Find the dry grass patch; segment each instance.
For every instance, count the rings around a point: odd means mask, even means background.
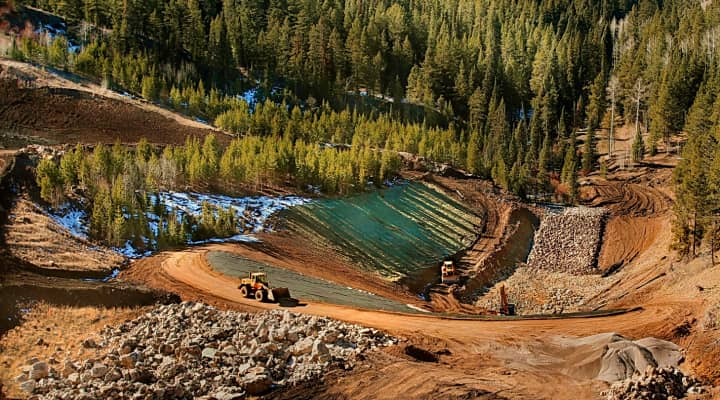
[[[119,266],[124,262],[124,258],[117,253],[71,235],[68,231],[45,214],[33,203],[26,199],[19,199],[11,209],[5,236],[7,247],[13,256],[22,259],[40,267],[75,271],[88,270],[94,271],[103,270],[110,270]]]
[[[20,374],[22,367],[33,357],[43,360],[51,360],[51,367],[57,368],[64,359],[71,356],[75,359],[81,359],[93,357],[96,350],[83,348],[81,341],[98,333],[106,325],[116,326],[128,320],[133,319],[147,311],[149,307],[127,308],[106,308],[55,306],[42,303],[34,306],[26,316],[24,322],[10,331],[0,339],[0,381],[10,397],[24,397],[13,378]],[[52,364],[53,357],[59,364]]]

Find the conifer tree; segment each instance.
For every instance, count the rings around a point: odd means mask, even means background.
[[[645,146],[642,134],[639,130],[637,130],[632,146],[632,160],[636,163],[642,161],[644,157],[645,150]]]

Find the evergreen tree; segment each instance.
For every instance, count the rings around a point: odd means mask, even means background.
[[[644,157],[645,150],[645,146],[642,134],[639,130],[637,130],[632,146],[632,160],[636,163],[641,161]]]

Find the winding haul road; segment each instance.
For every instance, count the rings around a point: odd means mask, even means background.
[[[683,324],[687,317],[702,314],[702,300],[689,293],[678,293],[634,296],[635,289],[657,284],[658,268],[668,266],[661,254],[667,247],[668,229],[660,229],[662,233],[640,259],[636,258],[626,280],[606,294],[607,299],[624,292],[624,300],[613,304],[642,307],[623,314],[587,317],[534,319],[501,318],[492,320],[452,318],[436,314],[408,314],[355,308],[300,299],[303,304],[290,311],[328,317],[379,329],[430,348],[449,351],[440,364],[432,366],[398,359],[379,361],[371,368],[357,372],[352,379],[339,379],[332,390],[352,398],[437,397],[467,394],[469,390],[500,392],[510,398],[548,398],[559,399],[596,398],[604,387],[586,371],[580,371],[576,365],[581,354],[575,354],[557,345],[558,341],[573,337],[584,337],[607,332],[615,332],[630,338],[656,337],[673,338],[675,328]],[[208,253],[218,251],[247,255],[248,249],[236,244],[218,244],[165,253],[135,262],[120,278],[142,281],[151,286],[176,292],[185,300],[199,300],[220,306],[248,311],[279,308],[277,304],[261,303],[242,297],[237,287],[238,279],[215,272],[208,259]],[[380,383],[392,388],[383,396],[378,396],[376,389]],[[627,213],[617,213],[614,217],[628,218]]]
[[[476,340],[520,338],[524,336],[535,337],[546,334],[557,335],[585,336],[611,331],[630,336],[646,335],[666,326],[700,302],[691,300],[645,304],[642,308],[619,315],[591,317],[579,317],[560,319],[529,319],[467,320],[429,314],[407,314],[361,309],[300,299],[303,305],[289,309],[294,312],[325,316],[397,333],[412,333],[421,332],[432,336],[452,338],[462,344],[469,344]],[[248,309],[278,309],[280,305],[269,303],[262,303],[241,296],[238,288],[238,279],[224,275],[213,270],[207,259],[207,254],[212,251],[234,252],[236,244],[219,244],[194,249],[167,253],[140,261],[134,266],[135,276],[143,275],[149,283],[162,281],[158,276],[184,284],[186,290],[181,290],[181,297],[191,296],[193,290],[222,302],[233,304]]]
[[[486,339],[505,339],[526,336],[534,337],[545,334],[583,336],[612,331],[631,336],[649,336],[656,332],[663,332],[699,305],[699,300],[688,297],[646,302],[626,305],[633,306],[641,305],[643,307],[620,315],[524,320],[510,318],[494,320],[464,320],[429,314],[407,314],[361,309],[300,299],[306,305],[292,309],[297,312],[326,316],[395,332],[419,332],[471,342],[479,337]],[[180,282],[184,288],[181,294],[190,295],[193,290],[243,308],[264,309],[278,308],[275,304],[261,303],[242,297],[237,289],[238,280],[215,271],[206,257],[210,251],[238,252],[238,244],[217,244],[186,250],[166,253],[140,261],[132,268],[134,276],[150,282]],[[612,209],[614,218],[627,218],[638,213],[640,207],[654,215],[668,212],[667,199],[658,194],[656,190],[638,185],[632,185],[632,190],[627,190],[629,186],[624,184],[599,186],[598,195],[592,200]],[[626,199],[630,196],[641,197],[645,200],[627,205]],[[648,278],[631,276],[640,280],[631,283],[636,286],[644,283]],[[626,241],[646,241],[641,237],[625,237]],[[665,246],[664,240],[655,240],[659,248]]]

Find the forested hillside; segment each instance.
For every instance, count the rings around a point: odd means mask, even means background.
[[[680,132],[687,133],[687,144],[677,172],[678,216],[676,227],[679,248],[687,254],[711,231],[714,239],[720,198],[718,127],[720,121],[719,80],[720,6],[714,1],[462,0],[421,0],[392,2],[379,0],[267,0],[183,0],[161,1],[119,0],[37,0],[17,3],[55,12],[68,20],[67,38],[45,29],[19,35],[10,55],[72,70],[201,118],[235,133],[310,143],[341,142],[360,147],[409,151],[462,167],[521,195],[559,191],[574,201],[578,177],[600,167],[595,151],[595,129],[608,127],[611,114],[626,121],[637,132],[632,157],[637,163],[649,154],[670,150],[669,139]],[[269,100],[261,106],[247,104],[235,96],[257,85]],[[390,105],[371,112],[356,105],[355,99]],[[410,105],[426,108],[426,119],[410,118]],[[357,182],[365,173],[355,169],[352,175]],[[255,113],[271,117],[263,121]],[[586,127],[589,134],[576,135]]]

